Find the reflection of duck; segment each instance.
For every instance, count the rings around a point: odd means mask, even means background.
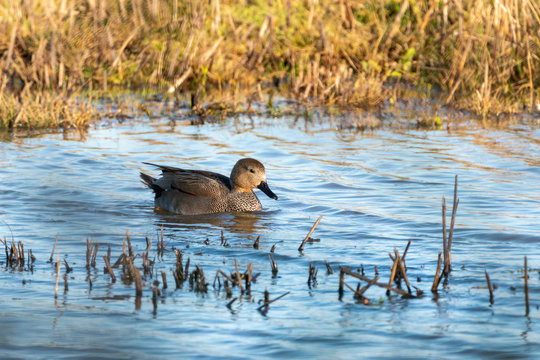
[[[238,161],[233,168],[230,177],[213,172],[197,170],[186,170],[178,168],[147,163],[146,164],[156,166],[162,170],[162,176],[158,180],[144,173],[140,174],[142,180],[155,194],[155,206],[177,214],[189,215],[224,212],[237,212],[258,211],[262,210],[261,203],[253,192],[254,187],[260,189],[269,197],[277,200],[278,198],[268,187],[266,180],[265,168],[258,160],[246,158]]]

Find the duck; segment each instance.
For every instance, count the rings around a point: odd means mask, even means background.
[[[191,170],[145,162],[144,164],[156,167],[162,171],[160,178],[155,178],[141,171],[140,176],[143,183],[155,193],[155,209],[163,209],[175,214],[188,215],[195,215],[228,212],[247,212],[262,211],[261,203],[253,190],[257,188],[272,199],[277,200],[278,196],[271,190],[267,183],[265,167],[260,161],[252,158],[244,158],[237,161],[231,172],[230,177],[214,172],[202,170]]]

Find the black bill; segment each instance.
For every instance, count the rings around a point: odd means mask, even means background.
[[[278,196],[275,195],[269,187],[267,183],[264,181],[262,181],[257,188],[264,192],[267,196],[276,200],[278,199]]]

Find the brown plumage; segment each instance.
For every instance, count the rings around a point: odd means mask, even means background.
[[[238,212],[259,211],[263,209],[257,196],[253,193],[253,189],[257,188],[263,191],[269,197],[278,200],[277,196],[271,191],[266,182],[266,175],[264,166],[257,160],[250,158],[245,158],[238,161],[232,169],[230,178],[217,173],[199,170],[187,170],[174,167],[145,163],[157,167],[162,170],[162,176],[157,179],[144,173],[140,174],[142,180],[155,194],[155,206],[179,214],[190,215],[223,212]]]

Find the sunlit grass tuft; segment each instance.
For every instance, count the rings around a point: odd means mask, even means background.
[[[472,111],[482,117],[500,114],[534,110],[540,105],[540,4],[532,0],[427,1],[393,0],[355,2],[322,0],[252,1],[212,0],[207,2],[188,0],[91,1],[87,0],[23,0],[1,2],[0,7],[0,102],[3,126],[82,126],[88,121],[88,101],[80,94],[107,93],[113,88],[148,89],[160,93],[187,94],[198,109],[209,101],[209,94],[222,92],[221,98],[230,98],[234,109],[241,101],[248,105],[255,98],[264,103],[263,94],[274,91],[305,106],[318,105],[367,107],[378,106],[401,95],[394,87],[402,85],[443,89],[443,101],[449,106]],[[24,99],[16,101],[20,90],[24,89]]]

